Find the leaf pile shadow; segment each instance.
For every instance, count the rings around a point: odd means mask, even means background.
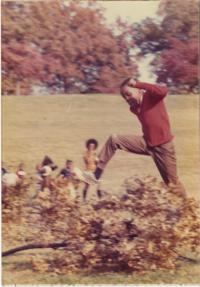
[[[49,192],[42,192],[39,197],[31,201],[25,201],[23,196],[19,195],[17,203],[21,198],[21,207],[18,203],[17,213],[12,207],[15,203],[16,198],[3,193],[3,224],[3,233],[4,241],[8,238],[17,246],[21,243],[46,243],[68,241],[67,247],[36,255],[32,257],[32,268],[40,272],[55,272],[59,274],[82,271],[91,272],[144,272],[148,270],[166,269],[175,269],[178,263],[177,259],[179,255],[186,251],[198,255],[200,222],[199,212],[200,208],[199,202],[191,198],[183,199],[176,189],[165,187],[155,179],[151,177],[146,177],[142,179],[132,177],[124,180],[123,191],[121,195],[107,195],[97,203],[92,202],[84,203],[79,200],[71,201],[66,190],[59,189]],[[21,218],[22,224],[16,224],[15,218]],[[16,234],[12,233],[14,228]]]

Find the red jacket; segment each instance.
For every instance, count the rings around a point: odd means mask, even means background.
[[[169,119],[164,102],[164,98],[167,93],[167,88],[156,85],[141,82],[137,82],[134,87],[136,88],[145,90],[143,95],[143,99],[141,104],[141,108],[139,113],[135,113],[132,107],[131,110],[134,114],[136,114],[141,123],[143,132],[144,138],[146,142],[149,146],[157,146],[166,143],[174,138],[171,133]]]

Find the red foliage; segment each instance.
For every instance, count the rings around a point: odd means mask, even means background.
[[[47,87],[55,88],[61,92],[87,92],[94,91],[98,92],[115,91],[125,76],[136,73],[136,66],[133,60],[128,56],[129,51],[123,37],[117,38],[109,27],[106,26],[102,11],[94,1],[85,6],[80,3],[69,2],[66,6],[56,1],[47,2],[34,2],[12,5],[6,2],[3,6],[4,11],[3,20],[3,68],[5,75],[9,80],[11,88],[18,81],[29,81],[31,87],[37,78],[38,82]],[[8,81],[3,81],[3,90],[7,91]]]
[[[198,84],[198,40],[182,41],[171,37],[170,42],[171,45],[169,50],[164,50],[161,54],[161,63],[157,71],[158,77],[158,81],[166,82],[172,85],[182,86],[185,85],[187,89],[192,91],[194,87]]]

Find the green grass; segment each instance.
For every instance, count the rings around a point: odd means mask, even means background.
[[[54,273],[39,273],[31,271],[30,259],[29,255],[18,254],[10,257],[5,258],[3,261],[4,268],[3,277],[3,284],[196,284],[200,283],[200,269],[198,264],[188,263],[181,263],[180,267],[176,271],[164,270],[152,271],[145,274],[106,273],[100,274],[86,274],[82,273],[76,274],[59,275]]]
[[[130,134],[142,134],[138,120],[129,112],[126,104],[120,96],[96,95],[75,95],[61,96],[24,96],[17,97],[11,96],[2,98],[2,157],[4,165],[14,170],[20,161],[24,161],[28,175],[34,175],[36,164],[40,162],[45,154],[50,155],[61,168],[64,164],[66,159],[73,159],[78,167],[83,168],[82,156],[84,149],[85,140],[91,137],[97,138],[100,144],[100,148],[111,133]],[[41,274],[32,271],[30,265],[30,252],[26,256],[20,253],[3,259],[3,284],[10,284],[113,284],[159,283],[194,284],[200,282],[199,265],[185,263],[174,273],[167,271],[157,271],[142,275],[112,274],[67,275]],[[171,121],[172,129],[175,136],[175,143],[177,154],[179,176],[189,195],[200,199],[199,189],[199,105],[197,96],[187,95],[189,96],[169,96],[166,101]],[[121,151],[116,154],[109,164],[104,174],[104,188],[109,192],[118,192],[125,178],[136,174],[141,177],[149,174],[160,178],[151,158],[127,153]]]
[[[36,164],[40,162],[43,156],[46,154],[50,155],[61,168],[67,158],[73,159],[78,167],[83,168],[82,154],[85,148],[84,146],[85,140],[91,137],[97,138],[101,147],[110,134],[114,133],[125,134],[141,134],[140,124],[134,115],[129,112],[127,105],[120,96],[98,95],[78,95],[66,96],[25,96],[15,97],[11,96],[2,98],[2,113],[3,117],[2,136],[2,143],[3,147],[2,156],[3,160],[8,167],[14,168],[22,160],[25,162],[27,171],[34,175]],[[197,96],[180,96],[169,96],[167,99],[167,105],[170,116],[173,133],[175,136],[175,143],[177,154],[179,176],[186,188],[189,195],[198,197],[199,177],[199,106]],[[133,155],[122,151],[117,153],[113,159],[109,163],[104,175],[104,181],[105,189],[116,192],[123,181],[123,179],[137,173],[140,177],[149,174],[160,178],[159,174],[151,158],[145,156]]]

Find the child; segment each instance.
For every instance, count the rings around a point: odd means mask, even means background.
[[[57,185],[67,187],[67,188],[70,193],[70,197],[73,199],[77,198],[76,197],[76,189],[78,188],[80,181],[84,180],[83,179],[81,170],[76,167],[74,167],[74,164],[72,160],[66,160],[66,164],[64,168],[62,169],[58,175]]]
[[[3,167],[1,167],[1,176],[2,176],[7,173],[9,172]]]
[[[24,178],[26,174],[26,173],[23,168],[23,163],[20,163],[16,171],[17,172],[10,172],[6,170],[6,169],[2,167],[2,183],[5,188],[10,187],[20,188],[23,182]]]
[[[58,177],[66,179],[72,179],[73,171],[73,161],[71,160],[66,160],[66,164],[65,166],[60,172],[58,176]]]
[[[98,160],[97,153],[96,155],[96,150],[98,146],[98,144],[97,140],[93,139],[88,139],[86,142],[86,151],[84,153],[83,158],[85,165],[85,169],[86,171],[90,171],[94,172],[95,171]]]
[[[66,160],[66,163],[65,168],[62,169],[58,175],[58,177],[67,179],[72,180],[76,179],[77,180],[82,181],[83,179],[82,173],[80,169],[74,166],[74,162],[71,160]]]
[[[54,171],[57,167],[54,163],[52,159],[48,156],[45,156],[41,164],[39,164],[36,166],[37,174],[37,180],[38,178],[37,187],[37,191],[44,191],[45,188],[48,188],[50,191],[52,187],[51,182],[51,177],[52,171]]]
[[[26,175],[26,173],[24,169],[24,164],[25,163],[21,162],[18,167],[16,171],[17,176],[18,176],[21,181],[21,183],[24,179]]]
[[[98,143],[96,139],[91,139],[93,138],[86,140],[86,150],[84,153],[83,158],[85,165],[85,170],[87,171],[94,172],[96,168],[98,162],[98,158],[96,152],[97,146],[98,148]],[[86,182],[85,184],[85,188],[83,190],[83,199],[86,200],[87,192],[89,186]],[[98,188],[97,191],[98,198],[101,198],[102,196],[101,192]]]
[[[2,183],[3,189],[5,189],[11,187],[17,187],[20,181],[19,182],[19,178],[16,173],[12,172],[9,172],[3,168],[2,169]]]

